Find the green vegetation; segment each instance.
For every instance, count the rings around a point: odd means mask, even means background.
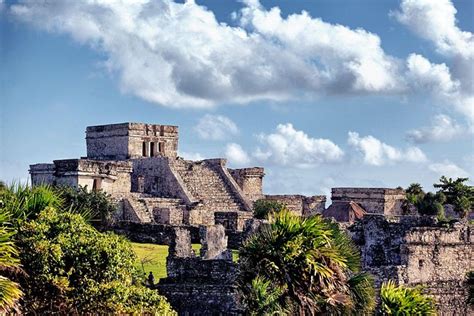
[[[144,243],[132,243],[132,247],[138,258],[138,260],[135,265],[143,273],[147,275],[150,272],[152,272],[156,280],[163,278],[167,276],[166,267],[166,258],[168,255],[168,246],[164,245],[160,245]],[[193,244],[192,247],[198,255],[201,244]]]
[[[142,273],[148,275],[149,272],[152,272],[156,280],[163,278],[167,276],[166,267],[166,258],[168,255],[168,246],[164,245],[151,244],[145,243],[132,243],[132,247],[138,258],[138,260],[135,265]],[[192,247],[198,256],[201,245],[199,244],[192,244]],[[233,260],[235,263],[238,259],[238,250],[232,250]]]
[[[421,287],[412,288],[396,285],[391,281],[388,282],[381,285],[381,310],[386,315],[436,315],[436,309],[433,299],[423,294]]]
[[[1,206],[2,202],[0,199],[0,271],[4,272],[9,270],[14,271],[20,268],[20,262],[18,258],[18,251],[12,240],[15,233],[10,224],[11,216],[7,210]],[[14,308],[17,304],[18,300],[22,295],[19,284],[4,276],[0,275],[0,314],[6,314]]]
[[[253,203],[253,209],[255,218],[260,219],[268,219],[269,215],[273,213],[277,213],[281,211],[286,209],[286,205],[277,201],[261,199],[258,200]]]
[[[116,209],[115,203],[112,203],[110,195],[101,190],[95,191],[88,191],[87,186],[83,187],[58,186],[54,188],[59,194],[63,201],[63,208],[73,210],[71,211],[80,210],[84,216],[84,214],[88,213],[88,217],[94,220],[98,220],[105,224],[110,220],[111,216]]]
[[[65,201],[56,189],[43,186],[32,188],[20,186],[4,187],[0,190],[1,212],[11,213],[10,224],[15,233],[14,238],[24,272],[14,276],[24,292],[21,302],[20,310],[24,313],[86,314],[92,312],[99,314],[118,314],[129,313],[144,314],[173,313],[167,301],[156,292],[142,285],[145,281],[141,272],[135,268],[137,258],[127,240],[112,233],[100,233],[85,220],[82,214],[90,214],[89,210],[64,208]],[[1,253],[0,261],[4,261],[7,257]],[[1,306],[6,310],[7,305]]]
[[[416,183],[412,183],[405,191],[407,200],[408,203],[415,206],[420,214],[425,215],[437,215],[440,220],[444,220],[445,218],[443,205],[446,201],[446,196],[442,192],[438,192],[435,194],[430,192],[426,193],[423,190],[420,184]],[[407,205],[404,206],[407,207]]]
[[[458,213],[461,218],[466,218],[469,212],[474,206],[474,187],[465,184],[468,180],[468,178],[458,178],[455,180],[443,176],[439,179],[440,183],[434,185],[434,187],[439,189],[438,193],[443,193],[446,197],[446,203],[454,205],[454,210]]]
[[[349,236],[339,229],[339,226],[318,216],[303,218],[294,215],[285,210],[273,215],[270,224],[262,226],[259,231],[245,242],[239,253],[241,266],[239,284],[244,303],[252,314],[265,314],[284,309],[291,314],[317,313],[328,314],[351,314],[356,312],[362,314],[370,313],[375,307],[373,280],[369,275],[360,273],[360,256]]]

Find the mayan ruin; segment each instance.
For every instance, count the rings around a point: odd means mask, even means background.
[[[474,0],[291,0],[0,0],[0,315],[314,316],[474,316]]]
[[[234,282],[237,275],[238,266],[234,263],[227,246],[237,250],[252,231],[257,231],[262,222],[254,218],[252,211],[253,203],[258,200],[274,201],[286,205],[290,211],[298,216],[307,217],[318,214],[333,219],[346,228],[361,252],[363,269],[372,273],[378,285],[387,280],[397,280],[400,284],[423,285],[437,299],[439,312],[446,315],[468,315],[466,302],[468,291],[465,275],[473,269],[474,234],[470,225],[459,223],[451,228],[439,228],[432,219],[405,214],[403,204],[406,198],[404,190],[384,188],[332,188],[331,203],[326,209],[326,196],[268,195],[261,191],[265,173],[262,167],[227,169],[225,159],[216,158],[197,161],[185,160],[177,155],[179,139],[177,126],[136,123],[124,123],[86,127],[87,156],[78,159],[56,160],[52,163],[31,164],[30,172],[33,185],[45,184],[87,187],[91,190],[102,190],[110,194],[119,206],[113,217],[112,229],[136,241],[170,245],[166,267],[168,277],[160,281],[158,287],[178,312],[184,314],[231,313],[236,315],[242,312]],[[202,244],[201,253],[197,255],[191,248],[192,241]]]

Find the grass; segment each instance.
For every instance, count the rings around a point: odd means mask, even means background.
[[[156,280],[163,278],[167,276],[166,267],[166,258],[168,255],[168,246],[164,245],[160,245],[143,243],[132,243],[132,247],[139,259],[136,265],[139,269],[143,271],[147,276],[149,272],[152,272]],[[238,258],[238,250],[232,250],[233,259],[234,263]],[[195,250],[196,254],[199,254],[200,244],[193,244],[192,247]]]

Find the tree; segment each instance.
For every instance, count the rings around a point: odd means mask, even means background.
[[[474,206],[474,187],[464,184],[470,179],[466,178],[458,178],[455,180],[443,176],[439,179],[440,183],[434,184],[434,187],[439,189],[438,193],[439,192],[443,193],[446,197],[446,203],[454,205],[454,210],[459,214],[461,218],[465,218],[469,212]]]
[[[156,291],[145,288],[142,284],[143,276],[135,267],[136,257],[129,242],[123,237],[110,233],[101,233],[91,226],[78,214],[58,211],[49,207],[39,213],[36,219],[22,223],[17,237],[21,262],[28,276],[20,282],[25,293],[24,300],[24,312],[82,314],[93,312],[99,314],[138,313],[172,313],[170,306]]]
[[[425,193],[421,185],[417,183],[412,183],[405,191],[407,200],[414,205],[415,205],[424,197]]]
[[[336,224],[317,216],[302,218],[283,210],[272,217],[270,224],[263,224],[256,233],[246,240],[239,252],[240,267],[239,286],[246,305],[251,313],[269,312],[285,306],[291,313],[302,314],[306,313],[313,314],[317,312],[333,314],[342,313],[350,314],[355,312],[368,313],[374,309],[374,297],[373,280],[366,274],[360,273],[360,256],[350,238]],[[271,284],[273,291],[269,292],[266,284]],[[262,307],[268,306],[268,310],[262,309]]]
[[[88,213],[88,217],[95,219],[100,219],[101,223],[106,223],[110,220],[111,216],[116,210],[117,206],[112,201],[111,196],[102,190],[94,191],[88,191],[87,186],[72,187],[70,186],[59,186],[54,188],[59,194],[63,200],[63,209],[79,210],[83,213]]]
[[[437,192],[436,194],[429,192],[425,193],[421,185],[417,183],[413,183],[405,190],[406,196],[406,202],[402,207],[406,210],[410,209],[410,205],[415,206],[419,214],[426,215],[437,215],[439,219],[444,219],[444,209],[443,205],[446,201],[445,195],[441,192]]]
[[[381,309],[383,314],[388,315],[436,315],[436,310],[434,300],[422,293],[422,288],[418,287],[412,288],[394,285],[396,284],[391,281],[382,284],[380,296],[381,300]]]
[[[283,203],[273,200],[260,199],[256,201],[255,201],[253,206],[254,212],[254,217],[258,219],[268,219],[268,216],[273,213],[277,213],[281,211],[286,209],[286,205]]]

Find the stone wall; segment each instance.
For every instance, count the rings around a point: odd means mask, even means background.
[[[239,315],[244,312],[239,305],[239,300],[235,280],[237,273],[237,265],[232,262],[230,254],[226,247],[226,239],[223,226],[218,225],[213,226],[201,226],[200,233],[202,246],[200,257],[196,257],[191,248],[191,242],[190,233],[184,229],[178,228],[174,230],[172,243],[170,245],[167,261],[167,278],[161,279],[157,287],[160,293],[165,296],[176,311],[181,315]]]
[[[438,227],[434,218],[418,216],[403,216],[390,219],[379,215],[365,215],[362,220],[349,228],[355,242],[361,248],[362,260],[362,267],[376,276],[377,284],[390,279],[402,284],[406,284],[410,286],[423,285],[427,293],[431,294],[437,301],[439,313],[443,315],[468,315],[466,302],[467,298],[466,273],[474,270],[473,245],[474,240],[471,227],[465,224],[455,224],[452,228]]]
[[[292,195],[265,195],[265,200],[270,200],[277,201],[286,205],[290,211],[300,216],[308,216],[316,214],[320,214],[325,210],[326,197],[322,195],[318,196],[314,196]]]
[[[214,212],[214,218],[215,224],[219,224],[223,226],[226,230],[239,231],[243,231],[244,227],[245,227],[246,221],[253,218],[253,214],[250,212]]]
[[[170,244],[174,237],[174,230],[177,226],[149,223],[143,223],[120,221],[111,229],[118,234],[126,236],[130,240],[134,242],[159,244],[162,245],[170,245]],[[191,240],[192,243],[200,243],[199,231],[199,227],[184,225],[180,226],[190,232]]]
[[[353,202],[357,203],[364,208],[367,213],[391,215],[401,215],[402,213],[401,205],[405,199],[405,194],[403,189],[372,188],[333,188],[331,198],[332,202]]]
[[[177,157],[178,141],[178,126],[173,126],[136,123],[122,123],[120,124],[115,124],[95,126],[89,126],[86,131],[87,157],[93,159],[118,160],[123,160],[132,158],[162,156],[173,157]]]
[[[265,174],[263,168],[257,167],[252,168],[232,169],[228,169],[230,173],[242,191],[251,202],[255,201],[259,199],[263,198],[263,190],[262,186],[263,178]]]

